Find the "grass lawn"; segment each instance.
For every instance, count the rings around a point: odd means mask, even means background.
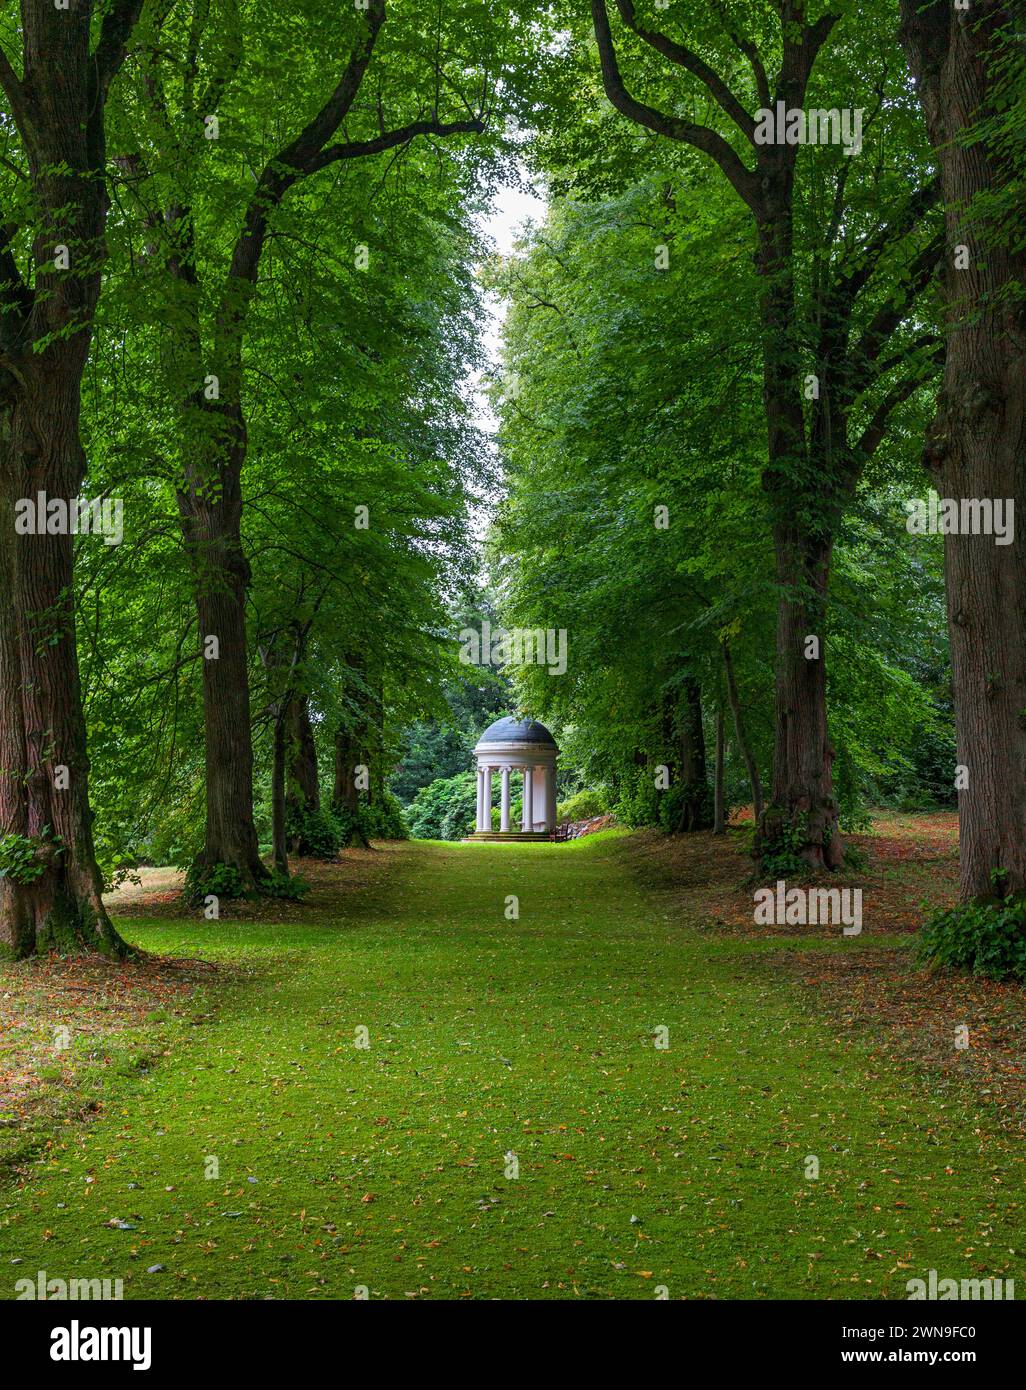
[[[797,971],[773,967],[772,960],[815,953],[855,965],[874,948],[866,938],[764,937],[716,928],[678,880],[654,870],[644,838],[610,832],[565,845],[409,844],[362,857],[368,873],[325,870],[308,906],[279,911],[285,919],[186,920],[166,913],[119,918],[122,931],[150,954],[201,960],[184,995],[172,975],[166,1005],[125,1018],[119,1063],[64,1083],[95,1100],[92,1118],[38,1121],[43,1142],[0,1177],[0,1297],[13,1298],[16,1278],[123,1278],[125,1298],[350,1298],[363,1286],[372,1298],[650,1298],[865,1297],[903,1297],[909,1277],[1020,1277],[1026,1184],[1022,1140],[973,1089],[876,1050],[873,1028],[843,1028]],[[0,966],[0,997],[41,966]],[[506,895],[519,897],[519,919],[506,919]],[[806,1177],[807,1156],[818,1158],[819,1178]]]

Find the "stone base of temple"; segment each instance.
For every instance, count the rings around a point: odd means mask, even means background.
[[[494,831],[475,831],[465,838],[464,842],[478,841],[495,842],[539,842],[548,841],[554,838],[551,831],[536,831],[528,832],[519,830],[506,832]]]

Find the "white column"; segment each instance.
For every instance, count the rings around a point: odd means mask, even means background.
[[[529,832],[533,830],[533,769],[526,766],[523,770],[523,806],[522,829]]]
[[[510,766],[502,766],[501,771],[501,809],[500,830],[507,833],[510,829]]]
[[[485,829],[484,822],[484,769],[478,765],[477,770],[477,792],[476,815],[476,830],[481,831]]]
[[[556,770],[554,763],[546,766],[544,771],[545,785],[545,828],[550,831],[555,829],[557,823]]]
[[[493,769],[490,765],[484,768],[484,784],[483,829],[491,831],[492,783],[492,775]]]

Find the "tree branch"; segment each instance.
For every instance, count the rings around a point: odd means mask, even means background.
[[[96,87],[95,93],[100,109],[105,104],[110,85],[123,63],[127,52],[128,40],[140,16],[144,0],[111,0],[111,6],[103,20],[99,38],[93,54]]]
[[[761,212],[761,187],[758,178],[743,162],[728,142],[713,129],[688,122],[650,107],[638,101],[627,91],[620,73],[604,0],[592,0],[593,25],[599,53],[604,91],[614,108],[634,122],[659,134],[697,148],[714,160],[743,201],[758,216]]]
[[[14,69],[5,51],[0,46],[0,83],[7,98],[15,123],[24,137],[28,117],[27,98],[24,86]]]
[[[893,386],[878,405],[856,445],[856,455],[863,459],[870,458],[886,434],[889,417],[897,407],[912,396],[924,383],[927,377],[925,373],[904,378]],[[941,365],[944,355],[943,345],[939,344],[926,360],[932,365]]]
[[[855,271],[838,277],[834,293],[837,301],[849,306],[869,281],[886,250],[911,232],[925,213],[939,201],[939,186],[934,179],[917,190],[894,221],[880,228],[867,244],[860,248],[855,253],[860,263]]]
[[[767,72],[755,44],[741,36],[734,28],[724,7],[714,0],[713,7],[725,32],[741,53],[747,58],[755,80],[756,90],[760,104],[766,108],[772,106],[772,99]]]
[[[447,123],[435,120],[414,122],[369,140],[349,142],[332,146],[323,150],[309,162],[305,173],[313,173],[336,161],[373,155],[409,142],[420,135],[436,135],[444,137],[461,133],[482,133],[486,127],[483,118],[465,120]]]
[[[833,29],[840,19],[838,14],[825,13],[816,23],[806,29],[803,38],[802,46],[807,58],[807,72],[811,72],[820,51]]]
[[[255,282],[270,212],[277,207],[290,187],[308,171],[351,108],[370,62],[377,37],[385,17],[385,0],[370,0],[365,22],[368,30],[351,51],[345,70],[330,97],[299,134],[270,159],[262,171],[234,247],[228,276],[229,284]],[[231,320],[236,312],[224,303],[221,314]]]
[[[872,373],[868,370],[876,363],[882,350],[892,334],[907,316],[910,307],[930,282],[943,255],[944,243],[943,233],[939,232],[913,260],[903,280],[904,293],[900,301],[891,300],[878,309],[853,351],[853,395],[859,394],[879,371]]]
[[[678,65],[683,67],[701,81],[726,114],[754,147],[755,121],[716,72],[698,55],[661,32],[647,29],[637,21],[633,0],[616,0],[618,10],[625,25],[648,45]]]
[[[781,0],[782,59],[777,91],[778,99],[783,100],[788,107],[799,107],[804,105],[809,78],[821,48],[839,19],[839,15],[826,13],[812,26],[805,24],[805,6],[802,0]],[[798,26],[800,37],[795,41],[794,26]]]

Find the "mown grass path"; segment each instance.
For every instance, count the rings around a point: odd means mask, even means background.
[[[679,895],[637,876],[628,837],[613,835],[567,845],[410,845],[384,851],[373,883],[315,903],[299,925],[131,921],[126,933],[146,950],[243,962],[252,969],[147,1077],[118,1083],[98,1120],[69,1126],[17,1184],[0,1188],[0,1297],[12,1297],[19,1276],[124,1278],[126,1297],[350,1298],[363,1285],[372,1297],[657,1297],[858,1297],[905,1297],[905,1280],[935,1268],[943,1279],[1020,1274],[1024,1179],[1022,1147],[962,1100],[872,1058],[867,1045],[837,1037],[800,992],[761,965],[759,943],[704,931],[681,912]],[[508,894],[519,896],[519,920],[503,915]],[[819,1179],[806,1177],[808,1155],[819,1159]]]

